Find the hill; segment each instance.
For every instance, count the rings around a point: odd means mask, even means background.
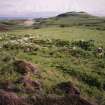
[[[92,29],[101,30],[105,30],[105,18],[103,17],[99,17],[93,16],[85,12],[69,12],[61,14],[60,14],[57,16],[49,18],[44,18],[28,19],[19,19],[9,20],[5,20],[5,19],[0,21],[0,26],[5,27],[3,28],[14,29],[19,29],[28,28],[26,27],[31,28],[36,28],[51,27],[55,26],[58,27],[66,27],[79,26],[88,28]],[[30,23],[34,23],[32,24],[27,26],[25,23],[28,23],[26,22],[30,20],[31,21],[34,21]]]
[[[91,29],[104,30],[105,30],[105,18],[93,16],[87,13],[83,12],[67,12],[69,13],[64,13],[59,15],[55,17],[49,18],[44,20],[40,20],[40,25],[52,26],[53,24],[53,26],[68,27],[77,26],[86,27]]]

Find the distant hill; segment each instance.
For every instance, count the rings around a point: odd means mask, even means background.
[[[57,16],[51,18],[43,19],[45,20],[40,20],[40,25],[53,26],[70,27],[73,26],[81,26],[90,28],[94,29],[98,29],[103,30],[105,29],[105,18],[94,16],[91,15],[85,12],[76,12],[72,11],[74,12],[69,12],[61,14],[60,14]]]
[[[51,26],[58,27],[68,27],[77,26],[84,27],[92,29],[101,30],[105,30],[105,18],[94,16],[91,15],[85,12],[76,12],[72,11],[74,12],[69,12],[60,14],[55,16],[54,14],[55,14],[54,12],[53,15],[52,15],[49,12],[47,15],[47,11],[46,13],[43,13],[43,16],[43,18],[40,17],[41,16],[40,13],[39,13],[33,14],[33,16],[34,18],[36,14],[38,15],[35,17],[37,17],[39,18],[36,18],[31,22],[34,24],[30,25],[23,24],[28,22],[27,21],[29,20],[29,17],[25,18],[27,19],[23,18],[24,19],[20,18],[12,19],[12,20],[9,18],[7,19],[3,17],[0,17],[5,20],[0,20],[0,27],[4,27],[5,28],[6,26],[6,29],[18,29],[30,27],[31,28],[36,28],[36,29],[44,27],[53,27]],[[51,17],[52,16],[53,16],[54,17],[45,18],[50,14]]]

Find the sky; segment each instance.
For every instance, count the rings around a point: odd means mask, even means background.
[[[84,11],[94,15],[103,16],[105,16],[105,0],[0,0],[0,17],[7,16],[13,16],[11,17],[20,16],[31,16],[40,15],[40,13],[42,13],[42,17],[43,16],[48,13],[49,15],[53,14],[52,15],[59,13],[74,11]]]

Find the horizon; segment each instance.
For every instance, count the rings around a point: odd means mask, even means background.
[[[40,18],[41,17],[43,18],[48,17],[52,17],[57,15],[63,13],[74,11],[78,12],[83,11],[95,16],[99,16],[101,17],[105,16],[105,9],[104,4],[105,6],[105,1],[103,0],[98,1],[94,0],[93,1],[89,0],[88,1],[80,0],[55,0],[57,1],[53,0],[44,0],[44,2],[41,0],[35,1],[37,0],[20,0],[22,1],[14,0],[6,0],[2,1],[0,0],[0,7],[1,7],[0,11],[0,15],[1,19],[3,17],[12,17],[16,18],[21,17]]]
[[[88,13],[89,12],[81,11],[68,11],[66,12],[60,12],[62,13],[54,12],[38,12],[33,15],[35,16],[30,15],[32,16],[0,16],[0,20],[11,20],[20,19],[18,20],[23,19],[31,19],[44,18],[49,18],[57,16],[61,14],[64,14],[70,12],[77,12],[75,13],[83,12],[92,16],[103,17],[105,17],[105,16],[100,16]]]

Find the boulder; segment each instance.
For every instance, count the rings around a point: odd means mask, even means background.
[[[13,92],[9,92],[1,90],[0,91],[0,105],[29,105],[26,103],[14,93]]]
[[[68,95],[75,95],[79,96],[80,94],[80,92],[78,88],[73,85],[73,82],[72,84],[69,80],[69,82],[63,82],[59,84],[54,88],[60,90],[63,92]]]
[[[21,60],[17,60],[15,63],[15,65],[17,68],[17,72],[21,73],[22,74],[29,74],[27,73],[39,74],[39,72],[36,66],[29,62]]]

